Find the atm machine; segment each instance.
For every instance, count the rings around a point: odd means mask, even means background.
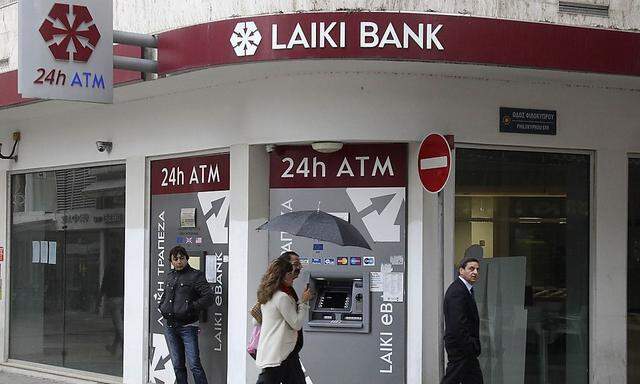
[[[352,271],[313,271],[305,273],[304,279],[316,295],[310,302],[308,319],[304,326],[305,331],[369,333],[370,329],[370,295],[369,291],[370,279],[368,273]]]

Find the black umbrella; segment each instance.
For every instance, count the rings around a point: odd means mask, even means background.
[[[293,235],[326,241],[345,246],[353,246],[371,249],[368,243],[359,231],[350,223],[342,219],[322,211],[316,210],[309,210],[305,211],[296,211],[283,214],[273,218],[264,224],[257,228],[257,230],[265,230],[286,232]]]

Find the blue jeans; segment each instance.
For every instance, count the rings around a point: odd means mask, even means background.
[[[185,365],[185,354],[186,360],[192,373],[196,384],[208,384],[205,373],[200,361],[199,355],[198,338],[199,328],[195,326],[172,326],[174,327],[164,326],[164,332],[165,338],[169,349],[170,355],[176,378],[176,384],[187,384],[187,371]]]

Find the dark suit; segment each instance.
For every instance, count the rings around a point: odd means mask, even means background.
[[[448,357],[448,362],[445,375],[441,384],[470,384],[483,383],[482,373],[477,358],[480,354],[481,350],[479,336],[479,317],[477,307],[474,299],[460,277],[456,277],[447,290],[445,295],[443,307],[445,322],[445,329],[444,342]]]

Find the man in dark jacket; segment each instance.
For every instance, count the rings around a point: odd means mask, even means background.
[[[187,373],[185,365],[185,354],[196,384],[207,384],[206,376],[199,357],[198,337],[199,329],[199,314],[213,303],[213,293],[212,289],[206,280],[203,272],[190,267],[188,263],[189,256],[184,248],[180,246],[173,247],[169,254],[173,270],[167,274],[165,282],[164,293],[159,304],[159,308],[164,318],[165,326],[165,338],[167,342],[176,378],[176,384],[187,384]]]
[[[473,285],[478,280],[479,264],[478,258],[468,257],[462,260],[459,265],[459,275],[451,284],[446,292],[443,306],[445,321],[445,330],[444,341],[448,358],[448,362],[442,384],[483,384],[483,378],[478,359],[481,352],[479,336],[479,316],[474,296]]]

